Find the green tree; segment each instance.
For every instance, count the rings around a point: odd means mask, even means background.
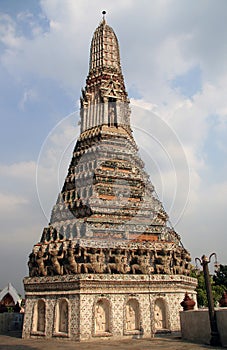
[[[206,292],[204,276],[202,271],[200,271],[197,275],[198,284],[196,289],[197,295],[197,299],[198,307],[206,307],[208,305]]]
[[[219,269],[216,271],[215,272],[214,277],[213,275],[213,279],[214,281],[216,286],[221,286],[225,288],[227,291],[227,265],[220,265]]]
[[[193,271],[192,276],[192,277],[196,277],[198,281],[198,284],[196,289],[197,295],[197,299],[198,307],[207,307],[208,305],[204,276],[203,271],[198,271],[200,272]],[[210,274],[210,279],[213,297],[214,299],[214,305],[217,306],[220,299],[225,289],[226,288],[222,285],[217,285],[214,280],[214,276]]]

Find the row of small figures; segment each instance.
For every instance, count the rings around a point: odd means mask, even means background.
[[[101,248],[89,248],[78,246],[74,247],[70,246],[67,248],[59,248],[57,244],[47,250],[40,247],[39,251],[30,253],[28,265],[30,277],[37,276],[72,274],[85,273],[116,273],[125,274],[129,273],[138,274],[149,274],[153,273],[164,274],[180,274],[189,275],[191,268],[191,259],[189,254],[184,248],[178,247],[172,250],[167,250],[163,249],[157,252],[156,249],[152,250],[143,249]]]

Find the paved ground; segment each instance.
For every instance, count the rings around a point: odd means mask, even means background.
[[[10,336],[0,335],[0,350],[154,350],[158,349],[167,350],[191,350],[214,349],[220,349],[222,348],[213,347],[206,345],[201,345],[183,341],[179,337],[175,336],[156,337],[152,339],[137,339],[131,340],[113,341],[107,340],[91,342],[81,343],[67,341],[53,340],[24,340],[20,338]]]

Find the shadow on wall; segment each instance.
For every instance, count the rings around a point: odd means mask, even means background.
[[[0,314],[0,334],[2,334],[14,336],[21,337],[22,332],[23,320],[24,314],[16,313],[4,313]]]

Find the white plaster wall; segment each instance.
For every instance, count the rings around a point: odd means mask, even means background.
[[[208,310],[195,310],[191,311],[181,311],[180,314],[180,318],[181,330],[182,338],[188,340],[193,341],[199,343],[209,344],[211,335],[210,337],[211,330],[210,332],[209,315],[207,311]]]
[[[208,309],[199,309],[201,310],[185,311],[181,311],[180,314],[181,332],[183,340],[184,339],[199,343],[208,344],[210,343],[211,335],[209,316]],[[217,324],[218,329],[222,345],[223,346],[227,347],[227,308],[219,309],[216,310],[216,314]]]
[[[217,310],[216,314],[217,324],[221,340],[222,346],[223,346],[227,347],[227,308],[225,308]]]

